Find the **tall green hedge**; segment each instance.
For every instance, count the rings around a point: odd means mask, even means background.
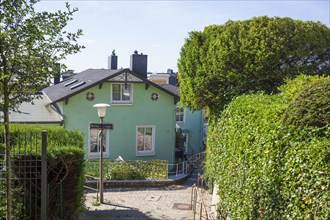
[[[330,78],[322,78],[315,81],[301,90],[299,94],[290,104],[284,116],[284,122],[290,124],[303,127],[308,126],[323,127],[330,124]]]
[[[207,146],[206,175],[218,185],[220,201],[218,205],[218,211],[221,216],[235,219],[329,219],[330,213],[330,126],[318,127],[298,127],[283,123],[283,116],[291,102],[299,96],[299,91],[316,80],[315,78],[300,77],[294,81],[289,81],[287,85],[282,87],[282,94],[274,95],[257,94],[240,96],[231,102],[219,116],[212,116],[210,123]]]
[[[84,207],[83,187],[84,181],[84,163],[83,138],[82,134],[77,131],[69,131],[61,127],[50,127],[31,125],[26,125],[10,124],[11,131],[12,161],[14,171],[19,168],[15,164],[24,164],[24,158],[32,158],[36,160],[41,158],[41,130],[48,130],[47,140],[48,142],[47,148],[49,196],[49,217],[52,219],[74,219],[78,217],[79,213]],[[41,195],[37,187],[28,187],[31,183],[17,177],[13,182],[14,215],[15,219],[27,219],[31,217],[38,219],[38,213],[30,213],[26,206],[41,205],[38,203],[31,203],[30,195]],[[33,173],[26,175],[34,175],[40,171],[40,167],[36,166],[28,169]],[[1,206],[6,204],[0,202],[0,217],[5,214],[5,208]],[[3,146],[3,127],[1,127],[0,134],[1,140],[0,142]],[[32,184],[40,184],[40,182],[36,182]],[[24,194],[29,193],[29,195]]]

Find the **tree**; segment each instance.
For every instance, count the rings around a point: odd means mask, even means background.
[[[319,22],[294,20],[290,18],[281,18],[277,17],[271,18],[265,16],[243,21],[229,21],[222,25],[213,25],[205,27],[203,32],[194,31],[190,33],[181,50],[178,64],[181,101],[185,107],[189,107],[193,110],[208,109],[212,112],[216,112],[236,96],[257,91],[264,91],[268,93],[276,93],[279,85],[283,84],[285,78],[293,78],[299,74],[320,75],[328,75],[330,71],[330,29]]]
[[[72,9],[66,3],[66,11],[48,12],[36,12],[33,7],[39,0],[2,0],[0,3],[0,109],[3,114],[3,118],[5,130],[6,166],[10,176],[10,160],[9,111],[17,109],[22,102],[32,102],[33,95],[49,84],[57,67],[57,63],[64,59],[67,55],[79,52],[84,47],[76,43],[78,37],[82,35],[82,30],[78,30],[74,33],[68,33],[64,30],[69,21],[73,19],[73,15],[77,10],[76,8]],[[7,219],[11,219],[10,200],[10,190],[7,188]],[[10,182],[7,182],[9,188]],[[7,177],[7,181],[11,180]]]

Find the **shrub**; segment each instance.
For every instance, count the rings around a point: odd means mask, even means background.
[[[283,122],[287,124],[290,124],[302,127],[308,126],[319,127],[323,127],[330,124],[330,78],[322,78],[312,82],[307,86],[302,89],[297,97],[291,102],[286,111]]]
[[[281,172],[277,166],[280,155],[275,145],[275,141],[278,133],[276,128],[280,125],[279,120],[285,108],[282,97],[278,95],[273,96],[260,94],[240,96],[231,102],[218,118],[213,117],[210,123],[207,145],[206,173],[207,177],[213,179],[219,186],[218,194],[221,199],[218,205],[220,214],[224,218],[229,217],[232,219],[256,219],[260,218],[269,219],[276,219],[277,213],[279,208],[278,204],[280,200],[280,187],[277,183]]]
[[[115,165],[111,171],[110,174],[111,179],[120,180],[126,180],[133,179],[131,180],[138,179],[143,179],[145,178],[141,175],[139,173],[137,169],[137,168],[126,162],[118,162],[120,163],[115,163]]]
[[[49,187],[48,191],[49,213],[50,218],[59,219],[73,219],[77,218],[79,213],[84,207],[83,189],[84,179],[84,152],[82,148],[83,138],[81,133],[76,131],[69,131],[60,127],[53,127],[21,125],[11,125],[11,143],[12,167],[15,177],[13,183],[13,202],[15,219],[26,219],[31,217],[37,220],[39,213],[34,213],[35,207],[41,204],[32,201],[39,201],[40,197],[40,180],[41,167],[37,164],[40,164],[41,152],[41,130],[48,130],[47,140],[48,142],[47,152],[48,166],[48,183]],[[22,179],[19,173],[19,169],[23,169],[26,176],[35,178],[32,183],[33,187],[31,187],[31,181],[27,178]],[[0,210],[5,210],[1,206],[6,204],[0,203]],[[0,137],[3,137],[3,128],[0,132]],[[31,159],[34,162],[27,162]],[[30,198],[32,195],[37,197]],[[2,144],[4,139],[1,139]]]
[[[103,163],[104,173],[104,178],[108,180],[123,179],[167,179],[168,175],[167,164],[167,160],[150,160],[146,161],[140,160],[120,162],[108,159],[105,159]],[[90,159],[86,161],[86,176],[99,177],[99,160]]]
[[[285,148],[283,149],[284,155],[283,160],[281,192],[281,196],[283,200],[283,213],[291,219],[329,219],[330,213],[330,147],[329,143],[330,139],[330,126],[322,130],[325,137],[320,138],[319,136],[320,130],[316,129],[297,128],[291,127],[286,130],[294,135],[285,138],[284,144]]]
[[[308,126],[298,126],[294,124],[282,123],[283,116],[292,100],[294,101],[313,85],[321,85],[319,79],[311,78],[299,78],[295,81],[289,81],[287,85],[282,87],[282,94],[274,95],[268,95],[258,94],[241,96],[232,101],[219,116],[213,115],[210,122],[207,146],[206,176],[220,186],[218,192],[220,199],[218,209],[220,216],[224,218],[229,217],[233,219],[327,219],[330,215],[330,126],[326,124],[322,127]]]

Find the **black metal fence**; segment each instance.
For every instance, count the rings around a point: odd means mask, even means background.
[[[5,153],[5,149],[4,138],[1,138],[0,147],[0,219],[20,219],[24,220],[41,219],[47,219],[48,196],[47,183],[47,131],[43,131],[40,133],[19,133],[11,134],[11,138],[10,155],[9,159],[10,163],[10,167],[6,167],[6,160],[8,160]],[[10,181],[9,187],[5,184],[9,182],[6,179],[9,175]]]

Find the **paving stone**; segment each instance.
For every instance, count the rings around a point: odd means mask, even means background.
[[[95,219],[99,220],[108,219],[132,220],[153,219],[176,220],[186,220],[199,219],[199,214],[200,213],[195,213],[188,207],[191,207],[191,202],[192,184],[197,183],[198,171],[203,172],[200,170],[196,169],[193,174],[185,181],[178,185],[151,187],[117,187],[106,189],[104,193],[104,197],[105,203],[95,207],[93,204],[96,200],[96,193],[92,192],[86,193],[86,207],[90,210],[80,216],[79,220],[91,220]],[[206,191],[203,195],[207,210],[209,213],[211,202],[211,194]],[[200,208],[200,202],[198,199],[196,210],[199,212]]]

